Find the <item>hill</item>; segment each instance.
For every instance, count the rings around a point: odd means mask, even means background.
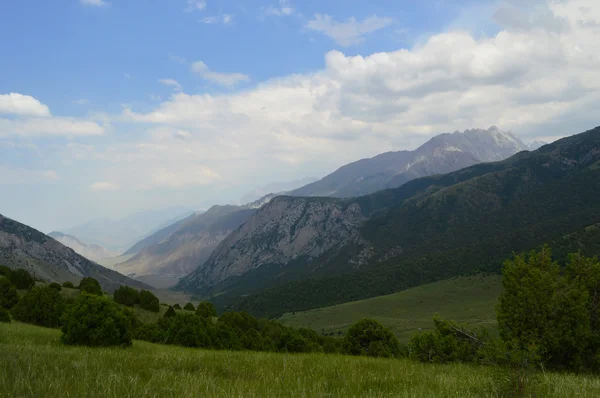
[[[46,281],[61,283],[67,281],[77,283],[85,276],[96,278],[104,290],[112,291],[124,284],[139,288],[150,288],[145,284],[103,267],[78,254],[73,250],[39,231],[13,220],[0,215],[0,264],[13,268],[24,268],[36,276]]]
[[[528,148],[519,138],[509,132],[504,132],[493,126],[486,130],[476,129],[438,135],[413,151],[387,152],[374,157],[357,161],[344,166],[320,180],[289,192],[290,196],[352,197],[365,195],[384,189],[397,187],[414,178],[450,172],[482,162],[500,161]]]
[[[291,354],[244,352],[212,351],[154,344],[137,341],[128,349],[65,346],[60,343],[60,331],[14,322],[10,324],[0,323],[0,367],[3,371],[0,386],[0,396],[12,397],[29,396],[62,397],[66,395],[93,397],[151,397],[162,396],[195,397],[201,390],[203,395],[219,397],[246,396],[275,397],[348,397],[352,396],[463,397],[497,396],[504,386],[501,381],[507,377],[491,367],[456,364],[450,365],[425,364],[405,359],[385,359],[317,354]],[[578,375],[545,372],[543,376],[543,389],[545,397],[592,397],[600,395],[600,385],[595,375]]]
[[[179,288],[212,297],[217,304],[247,310],[258,315],[278,316],[286,312],[303,310],[376,296],[481,270],[497,272],[503,260],[513,252],[530,249],[600,221],[600,128],[557,141],[532,152],[524,151],[504,161],[480,164],[447,174],[415,179],[398,188],[350,199],[279,197],[259,210],[247,223],[229,236],[202,267],[181,282]]]
[[[285,324],[294,328],[307,327],[321,333],[337,335],[344,332],[353,324],[362,318],[373,318],[391,329],[403,343],[407,343],[409,338],[419,330],[431,329],[433,325],[432,316],[437,313],[445,319],[450,319],[476,326],[482,325],[494,329],[496,324],[496,316],[495,307],[502,289],[501,276],[497,275],[482,276],[482,275],[467,277],[459,277],[416,287],[397,293],[302,312],[286,313],[279,319]]]
[[[48,234],[48,235],[68,247],[69,247],[79,254],[93,261],[97,262],[100,260],[117,256],[119,253],[111,251],[98,245],[84,243],[76,237],[56,231],[54,231]]]

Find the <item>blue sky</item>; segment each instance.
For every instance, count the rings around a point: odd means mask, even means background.
[[[199,209],[218,203],[234,202],[248,191],[271,182],[323,176],[350,161],[389,150],[412,149],[437,133],[494,125],[515,132],[526,141],[539,138],[549,140],[595,126],[593,107],[599,91],[593,76],[598,64],[599,7],[594,0],[542,1],[371,1],[79,0],[22,0],[3,3],[0,15],[0,47],[4,56],[0,66],[0,213],[48,232],[100,217],[121,217],[139,210],[181,205]]]

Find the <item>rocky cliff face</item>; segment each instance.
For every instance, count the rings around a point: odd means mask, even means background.
[[[111,292],[123,284],[138,288],[149,288],[149,286],[111,270],[105,268],[83,257],[54,239],[36,230],[18,222],[0,215],[0,264],[6,265],[13,268],[22,268],[26,269],[38,277],[47,281],[60,282],[70,281],[76,283],[83,277],[88,276],[97,279],[103,288]]]
[[[284,265],[297,259],[309,261],[320,256],[326,252],[348,244],[358,238],[358,230],[364,217],[358,204],[338,199],[288,197],[283,196],[273,199],[239,228],[229,235],[218,247],[207,261],[189,276],[182,281],[180,287],[196,290],[209,287],[232,277],[242,275],[262,265]]]

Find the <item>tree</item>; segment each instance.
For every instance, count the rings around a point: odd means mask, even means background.
[[[12,271],[10,275],[10,279],[17,289],[22,290],[28,290],[35,286],[35,281],[32,275],[27,271],[23,269],[19,268]]]
[[[375,320],[371,319],[362,319],[353,325],[346,333],[344,344],[346,351],[353,355],[361,355],[391,357],[398,357],[401,353],[400,345],[397,339],[389,329],[385,327]]]
[[[6,266],[2,265],[0,265],[0,276],[4,276],[9,279],[12,272],[12,269]]]
[[[0,305],[0,323],[11,323],[11,320],[9,312],[4,308]]]
[[[529,350],[535,346],[542,361],[548,366],[556,368],[568,367],[573,368],[580,367],[591,331],[589,309],[590,296],[584,284],[578,282],[579,278],[561,276],[558,264],[552,261],[550,249],[546,246],[539,252],[532,251],[527,255],[519,255],[505,262],[503,270],[503,281],[504,291],[500,298],[497,310],[497,317],[500,334],[505,343],[517,350]],[[573,272],[577,274],[576,266],[572,265]]]
[[[64,310],[65,304],[64,300],[58,291],[47,286],[41,287],[34,287],[26,293],[12,310],[12,314],[15,319],[19,321],[52,328],[60,326],[60,320]]]
[[[176,313],[173,307],[174,306],[169,306],[168,310],[165,312],[164,317],[168,317],[167,318],[171,317],[175,317],[176,315]]]
[[[84,277],[81,281],[79,285],[79,289],[80,289],[82,293],[86,293],[94,295],[103,296],[102,289],[99,283],[96,279],[89,277]]]
[[[188,302],[184,307],[183,309],[186,310],[190,311],[194,311],[196,310],[194,306],[191,302]]]
[[[62,286],[59,284],[55,282],[49,284],[49,287],[54,289],[60,292],[62,290]]]
[[[3,276],[0,276],[0,307],[2,307],[9,310],[15,306],[18,302],[18,295],[15,287],[10,280]]]
[[[170,319],[171,319],[170,326],[166,333],[165,340],[166,344],[171,344],[180,345],[188,347],[201,347],[210,348],[210,337],[208,331],[208,325],[207,320],[193,314],[187,313],[181,313]]]
[[[65,282],[64,282],[62,286],[65,288],[67,288],[74,289],[75,287],[73,283],[69,281]]]
[[[128,286],[122,285],[114,292],[113,296],[115,302],[126,305],[131,307],[136,304],[140,303],[140,296],[139,292],[135,289]]]
[[[196,309],[196,315],[197,315],[204,318],[209,318],[217,316],[217,314],[216,310],[214,306],[211,302],[205,301],[199,303]]]
[[[62,336],[61,338],[64,344],[71,345],[98,346],[106,347],[109,346],[121,346],[126,347],[132,345],[131,332],[131,322],[119,307],[112,301],[104,297],[100,296],[83,293],[77,300],[65,313],[63,317]]]
[[[180,305],[177,303],[174,305],[173,304],[173,308],[176,310],[180,310],[182,309]]]
[[[142,289],[140,292],[140,304],[141,308],[154,312],[159,312],[160,308],[160,304],[159,300],[152,292]]]
[[[154,343],[164,343],[165,337],[165,332],[155,323],[150,324],[144,324],[135,329],[134,334],[134,338],[139,340],[148,341]]]

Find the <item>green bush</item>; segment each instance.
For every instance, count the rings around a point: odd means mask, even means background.
[[[63,317],[62,336],[61,338],[64,344],[71,345],[98,346],[106,347],[109,346],[131,346],[132,342],[131,335],[131,322],[116,303],[106,298],[83,293],[69,309],[65,313]]]
[[[59,284],[55,282],[49,284],[49,287],[54,289],[60,292],[62,290],[62,286]]]
[[[190,311],[194,311],[196,310],[194,306],[191,302],[188,302],[184,307],[183,309],[186,310]]]
[[[203,347],[208,348],[211,346],[210,341],[210,335],[208,329],[208,324],[206,320],[194,314],[184,313],[171,318],[170,326],[166,333],[165,340],[166,344],[172,344],[190,347]]]
[[[79,285],[79,289],[80,289],[82,293],[86,293],[94,295],[102,296],[103,295],[101,287],[99,283],[96,279],[89,277],[84,277],[81,281]]]
[[[176,313],[173,307],[171,306],[169,306],[168,310],[165,312],[164,317],[168,317],[167,318],[171,317],[175,317],[176,315]]]
[[[6,309],[10,309],[14,307],[18,302],[18,295],[15,287],[8,278],[4,277],[5,276],[0,276],[0,306]]]
[[[176,310],[180,310],[182,309],[180,305],[177,303],[174,305],[173,304],[173,308]]]
[[[160,304],[159,300],[152,292],[145,290],[140,290],[140,307],[149,311],[156,312],[160,312]]]
[[[10,274],[10,279],[17,289],[24,290],[28,290],[35,286],[35,281],[32,275],[27,271],[21,268],[13,270]]]
[[[18,303],[12,310],[12,314],[15,320],[22,322],[48,327],[58,327],[61,323],[61,319],[65,306],[65,302],[59,292],[54,289],[47,286],[35,287],[30,290],[22,297]]]
[[[207,301],[204,301],[199,303],[196,309],[196,315],[201,316],[199,317],[207,318],[216,317],[217,315],[216,309],[212,303]]]
[[[73,283],[69,281],[65,282],[64,282],[62,286],[65,288],[67,288],[74,289],[75,287]]]
[[[9,279],[12,272],[12,269],[6,266],[2,265],[0,265],[0,276],[4,276]]]
[[[4,308],[1,305],[0,307],[0,322],[5,323],[11,323],[11,320],[9,312]]]
[[[362,319],[353,325],[346,333],[344,344],[345,350],[352,355],[365,355],[377,357],[397,357],[401,355],[401,350],[399,342],[392,332],[375,320],[371,319]]]
[[[113,296],[115,302],[131,307],[136,304],[140,304],[140,296],[139,292],[135,289],[128,286],[122,285],[114,292]]]
[[[165,337],[165,331],[160,328],[155,322],[151,324],[143,324],[139,326],[135,329],[134,335],[134,339],[146,341],[154,343],[164,343]]]

